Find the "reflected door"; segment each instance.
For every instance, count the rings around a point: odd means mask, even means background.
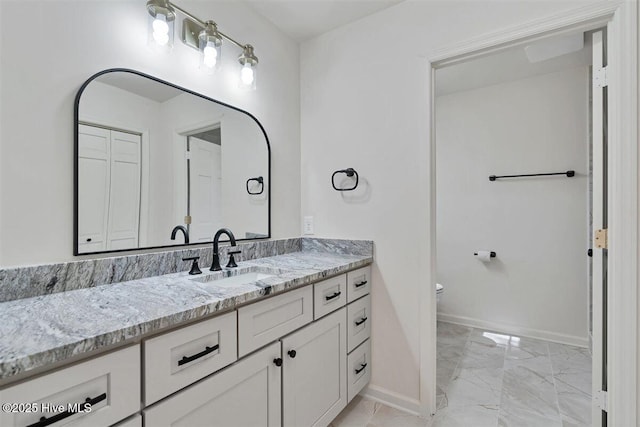
[[[210,242],[218,229],[222,227],[221,191],[221,145],[190,136],[188,140],[189,150],[189,193],[188,197],[189,213],[191,217],[190,234],[191,243],[202,242]]]
[[[78,140],[78,172],[79,176],[78,185],[78,246],[81,253],[101,251],[106,249],[106,239],[108,214],[110,170],[110,130],[84,125],[79,125]]]
[[[79,182],[78,189],[78,229],[79,253],[137,248],[139,237],[141,139],[140,135],[94,126],[80,125],[78,137],[79,158],[78,163]]]

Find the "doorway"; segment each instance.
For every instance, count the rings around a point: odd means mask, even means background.
[[[437,395],[439,407],[449,418],[463,411],[473,411],[479,416],[503,425],[590,425],[591,379],[591,357],[589,349],[588,222],[591,210],[587,203],[591,178],[589,161],[590,139],[589,106],[591,50],[591,36],[580,32],[512,48],[436,71],[436,173],[437,261],[438,281],[442,286],[438,311]]]
[[[637,86],[637,45],[635,21],[636,5],[621,4],[616,5],[599,5],[559,15],[532,23],[524,29],[512,29],[455,46],[432,57],[429,62],[429,73],[433,80],[436,69],[505,48],[570,32],[585,31],[606,26],[610,36],[606,42],[609,51],[608,120],[606,125],[609,142],[607,149],[607,183],[609,219],[608,273],[609,279],[605,297],[607,324],[604,331],[609,341],[608,364],[605,372],[613,389],[605,390],[594,397],[598,406],[605,410],[603,420],[611,425],[636,425],[636,361],[637,323],[627,321],[637,317],[637,273],[636,269],[637,247],[637,147],[637,106],[634,98]],[[423,249],[431,268],[425,271],[431,284],[425,291],[431,295],[424,298],[423,321],[434,329],[428,331],[421,362],[422,379],[421,388],[422,402],[430,412],[435,413],[435,386],[428,380],[435,377],[435,288],[437,280],[435,240]],[[436,235],[435,204],[435,188],[431,187],[426,194],[431,206],[429,221],[432,236]],[[426,172],[435,181],[435,158],[434,145],[430,143],[431,151]],[[433,111],[435,102],[432,83],[431,98],[431,141],[435,140]]]

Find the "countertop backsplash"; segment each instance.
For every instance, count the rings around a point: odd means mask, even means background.
[[[201,269],[209,268],[212,261],[212,245],[202,248],[185,248],[160,252],[119,256],[113,257],[9,268],[0,268],[0,302],[8,301],[109,284],[141,279],[189,270],[191,262],[181,260],[187,257],[198,256]],[[245,261],[303,251],[308,252],[327,252],[369,256],[373,256],[373,242],[360,240],[320,239],[306,237],[238,243],[237,248],[243,252],[236,256],[236,261]],[[220,247],[221,259],[225,262],[230,245],[226,244]]]

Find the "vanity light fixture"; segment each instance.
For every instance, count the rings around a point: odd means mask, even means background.
[[[218,30],[215,22],[211,20],[203,21],[167,0],[147,0],[147,9],[150,17],[149,22],[149,43],[164,50],[170,50],[173,44],[174,24],[177,11],[185,16],[182,25],[182,40],[184,44],[199,51],[200,55],[200,68],[207,73],[213,73],[219,66],[221,58],[221,47],[223,38],[243,50],[238,59],[240,66],[240,73],[239,80],[241,88],[250,89],[255,89],[258,59],[255,55],[253,46],[249,44],[241,44]]]
[[[200,32],[198,37],[200,54],[201,58],[200,63],[200,67],[206,72],[211,73],[217,69],[220,62],[222,39],[217,29],[216,24],[212,21],[207,21],[205,24],[205,28]]]
[[[240,55],[238,59],[242,67],[240,73],[240,87],[248,89],[255,89],[256,75],[258,60],[253,51],[253,46],[248,44],[244,46],[242,54]]]
[[[151,0],[147,2],[147,8],[149,15],[149,22],[148,41],[150,45],[159,49],[170,51],[173,45],[174,33],[174,24],[176,16],[175,12],[168,0]]]

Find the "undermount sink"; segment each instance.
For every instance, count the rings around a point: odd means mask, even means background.
[[[227,270],[223,272],[215,273],[193,278],[191,280],[203,283],[226,287],[232,287],[244,285],[252,283],[272,277],[280,273],[280,270],[261,267],[251,267],[251,268],[239,270]]]

